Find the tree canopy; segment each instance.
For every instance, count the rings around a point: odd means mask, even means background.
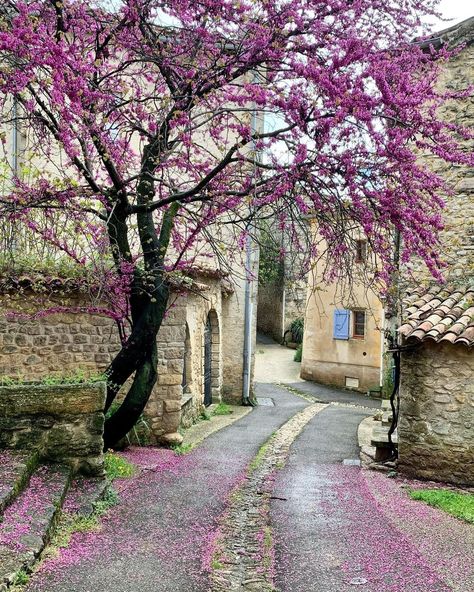
[[[5,0],[0,14],[0,116],[5,131],[16,125],[26,134],[20,163],[11,164],[0,204],[1,215],[18,237],[35,235],[51,246],[55,257],[64,256],[100,287],[101,311],[117,320],[123,331],[123,347],[109,369],[108,406],[133,372],[133,383],[122,407],[107,423],[109,446],[130,427],[131,418],[141,411],[156,379],[156,335],[167,307],[169,272],[185,270],[203,256],[229,262],[261,220],[271,217],[310,258],[320,256],[323,242],[334,276],[343,272],[347,254],[353,251],[353,229],[363,229],[380,261],[379,274],[382,279],[390,276],[393,232],[403,235],[403,257],[420,256],[437,275],[436,231],[440,228],[444,183],[420,161],[420,154],[471,165],[474,159],[457,144],[470,133],[440,120],[437,109],[445,98],[435,90],[441,52],[428,51],[411,41],[422,32],[422,19],[435,10],[437,0],[123,0],[96,2],[77,0]],[[303,244],[297,228],[308,213],[318,221],[318,235]],[[4,147],[9,150],[8,133],[3,133]]]

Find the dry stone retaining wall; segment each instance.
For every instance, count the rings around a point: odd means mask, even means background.
[[[474,350],[459,345],[441,344],[432,344],[428,342],[417,348],[403,353],[400,391],[401,395],[399,430],[399,464],[400,470],[414,477],[474,486]]]
[[[106,392],[105,383],[74,385],[44,385],[38,384],[7,386],[0,387],[0,448],[35,450],[45,459],[70,465],[74,471],[92,475],[103,475],[103,449],[104,409]]]
[[[179,437],[177,431],[181,421],[183,405],[188,425],[203,411],[203,394],[204,390],[203,367],[204,326],[211,311],[212,331],[212,391],[214,402],[220,402],[223,389],[230,401],[239,402],[242,392],[243,286],[236,287],[239,294],[227,297],[223,294],[220,279],[201,278],[203,283],[196,282],[200,292],[172,294],[169,308],[158,335],[158,380],[144,412],[146,427],[142,443],[154,443]],[[97,315],[70,313],[58,313],[34,320],[0,316],[0,377],[20,377],[27,381],[42,379],[50,375],[69,376],[80,370],[89,375],[104,371],[120,348],[120,341],[116,325],[111,319]],[[20,295],[0,295],[0,304],[4,312],[12,311],[37,312],[36,294],[26,291]],[[189,333],[189,383],[184,397],[182,385],[186,332],[187,325]],[[64,295],[55,295],[58,305],[85,306],[79,297]]]

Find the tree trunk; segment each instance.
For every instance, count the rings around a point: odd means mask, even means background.
[[[129,391],[118,409],[111,417],[106,420],[104,436],[105,449],[112,447],[129,432],[139,418],[150,396],[157,377],[157,350],[156,341],[158,332],[165,314],[169,295],[169,288],[160,278],[157,282],[157,286],[154,292],[154,302],[141,303],[142,312],[139,316],[137,309],[139,305],[135,303],[133,316],[137,319],[130,336],[126,343],[114,359],[106,372],[108,380],[106,410],[109,409],[118,392],[130,376],[135,372],[135,376]]]
[[[104,449],[106,450],[112,447],[132,429],[142,413],[151,394],[157,378],[157,347],[155,342],[149,354],[136,371],[132,385],[118,410],[105,422],[104,441]]]

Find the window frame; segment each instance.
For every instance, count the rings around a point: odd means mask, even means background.
[[[367,240],[363,239],[356,239],[356,244],[355,263],[365,263],[367,260]]]
[[[366,338],[366,326],[367,318],[366,311],[362,309],[351,310],[352,321],[351,324],[351,336],[353,339],[362,340]],[[363,334],[357,333],[357,327],[361,328],[360,327],[361,323],[357,321],[357,315],[363,314]]]

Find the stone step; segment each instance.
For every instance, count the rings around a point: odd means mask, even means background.
[[[92,478],[76,477],[70,486],[63,504],[63,511],[72,514],[78,514],[82,516],[89,516],[94,512],[95,504],[106,496],[110,488],[110,482],[105,478]]]
[[[371,439],[371,445],[377,448],[386,448],[390,447],[388,436],[388,432],[389,430],[387,426],[380,425],[373,428]],[[395,446],[399,445],[398,444],[398,436],[396,429],[392,436],[392,441]]]
[[[0,453],[0,522],[1,516],[5,510],[23,490],[27,484],[33,471],[38,463],[38,458],[35,453],[9,450],[2,450]]]
[[[3,516],[3,520],[0,524],[0,592],[8,589],[9,585],[15,581],[16,576],[20,570],[30,570],[42,550],[47,543],[59,513],[70,483],[71,475],[70,468],[59,465],[42,464],[32,474],[27,487],[6,509]]]

